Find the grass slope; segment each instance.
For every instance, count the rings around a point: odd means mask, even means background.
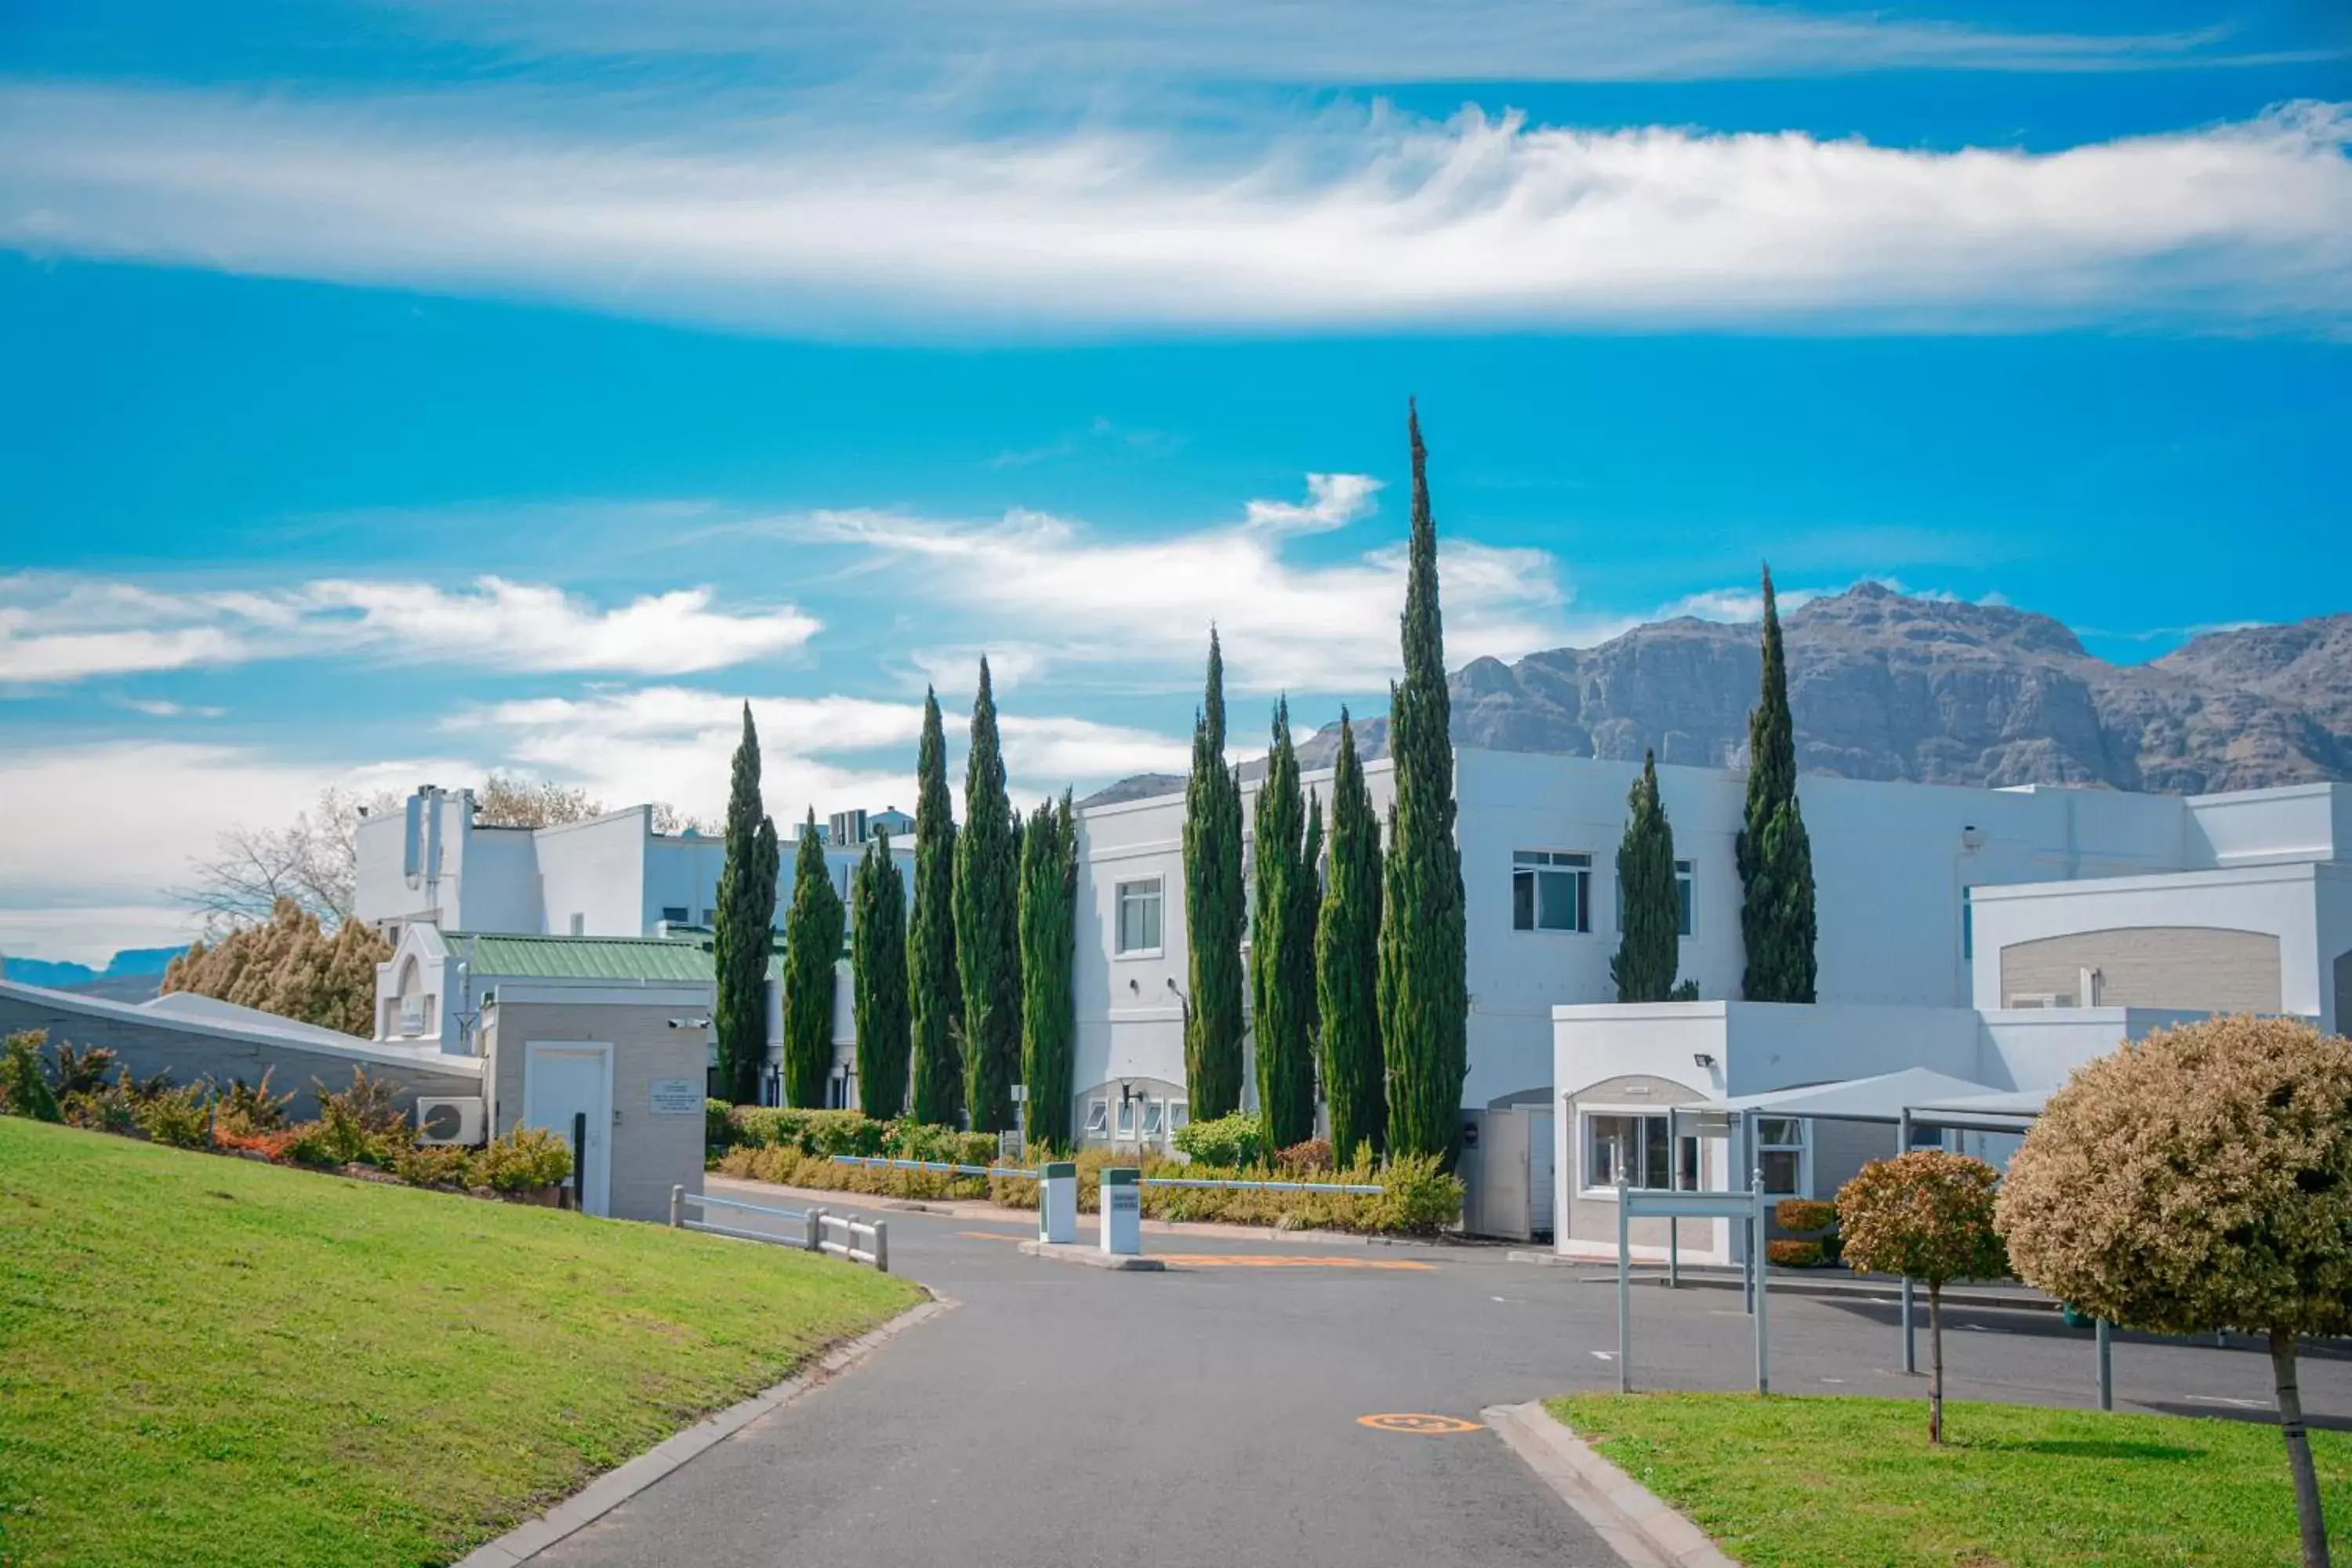
[[[2275,1426],[2242,1422],[1971,1404],[1948,1405],[1946,1450],[1928,1448],[1921,1402],[1851,1398],[1660,1394],[1572,1396],[1546,1402],[1550,1411],[1643,1484],[1691,1517],[1732,1556],[1753,1568],[2021,1568],[2025,1565],[2297,1564],[2294,1504],[2283,1442]],[[2335,1550],[2352,1554],[2352,1440],[2333,1433],[2313,1434]]]
[[[818,1347],[887,1319],[919,1296],[904,1281],[774,1247],[332,1177],[0,1117],[0,1562],[11,1564],[411,1564],[448,1562],[703,1414],[780,1380]]]

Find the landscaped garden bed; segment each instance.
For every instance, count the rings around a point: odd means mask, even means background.
[[[919,1299],[904,1280],[790,1250],[375,1183],[345,1180],[0,1117],[0,1563],[50,1565],[411,1564],[451,1562],[703,1415],[782,1380],[823,1346],[865,1331]]]
[[[1916,1401],[1736,1394],[1580,1395],[1547,1401],[1547,1408],[1607,1458],[1696,1522],[1730,1555],[1750,1568],[1951,1568],[1955,1564],[2097,1563],[2111,1568],[2181,1564],[2290,1565],[2298,1560],[2295,1508],[2275,1426],[2259,1423],[1969,1404],[1949,1405],[1944,1446],[1926,1442]],[[2352,1436],[2323,1432],[2312,1436],[2324,1491],[2337,1500],[2352,1492]],[[2352,1521],[2338,1509],[2330,1538],[2337,1553],[2352,1553]]]
[[[1190,1161],[1129,1150],[1087,1149],[1076,1154],[1080,1211],[1097,1211],[1100,1171],[1110,1166],[1139,1167],[1147,1177],[1378,1186],[1378,1194],[1265,1189],[1143,1188],[1143,1208],[1147,1217],[1376,1234],[1431,1235],[1459,1221],[1463,1186],[1433,1159],[1407,1159],[1333,1169],[1328,1144],[1303,1145],[1265,1158],[1241,1131],[1202,1122],[1178,1134],[1199,1150]],[[998,1163],[995,1138],[901,1121],[884,1122],[850,1111],[734,1107],[712,1101],[708,1114],[714,1172],[798,1187],[914,1198],[982,1198],[1010,1208],[1034,1209],[1038,1198],[1034,1181],[846,1164],[835,1158],[843,1155],[981,1166]]]

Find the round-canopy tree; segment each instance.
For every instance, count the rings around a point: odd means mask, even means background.
[[[2297,1337],[2352,1335],[2352,1043],[2297,1021],[2248,1016],[2216,1018],[2156,1033],[2079,1070],[2048,1105],[2011,1164],[1999,1203],[1999,1220],[2018,1273],[2034,1286],[2122,1326],[2166,1333],[2202,1333],[2233,1330],[2267,1335],[2307,1568],[2325,1568],[2328,1556],[2317,1484],[2297,1388]]]
[[[1934,1150],[1920,1150],[1868,1164],[1839,1192],[1836,1205],[1843,1260],[1855,1270],[1906,1275],[1926,1284],[1928,1295],[1931,1364],[1928,1439],[1942,1443],[1943,1368],[1940,1331],[1940,1290],[1950,1279],[1997,1277],[2008,1271],[1994,1223],[1997,1173],[1982,1161]]]

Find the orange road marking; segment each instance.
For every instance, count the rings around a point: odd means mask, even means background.
[[[1380,1431],[1424,1436],[1454,1435],[1482,1430],[1477,1424],[1454,1416],[1420,1413],[1392,1413],[1370,1415],[1359,1417],[1359,1425]]]

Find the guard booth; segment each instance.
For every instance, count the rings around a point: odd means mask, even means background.
[[[1464,1226],[1472,1235],[1525,1241],[1552,1236],[1555,1225],[1554,1139],[1555,1111],[1545,1104],[1462,1110],[1463,1151],[1456,1173],[1465,1184]]]

